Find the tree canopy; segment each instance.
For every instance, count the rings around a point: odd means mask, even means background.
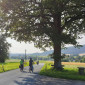
[[[7,31],[6,32],[6,33],[14,37],[16,40],[21,41],[33,41],[35,44],[35,46],[43,49],[47,47],[51,47],[51,45],[54,49],[54,63],[55,67],[56,67],[58,63],[56,64],[55,62],[57,61],[58,62],[61,58],[61,45],[66,44],[70,44],[77,45],[77,43],[76,39],[79,38],[79,34],[84,33],[85,27],[85,10],[84,12],[85,6],[85,0],[41,0],[41,2],[36,2],[39,0],[2,0],[0,4],[1,14],[1,20],[0,18],[1,24],[1,28]],[[58,66],[59,68],[59,65]]]

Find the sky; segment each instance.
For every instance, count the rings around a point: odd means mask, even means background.
[[[32,42],[31,44],[22,42],[21,43],[16,41],[16,40],[9,38],[7,38],[7,40],[11,45],[10,50],[9,48],[9,53],[25,53],[25,51],[26,49],[26,53],[37,53],[44,52],[39,49],[34,47],[34,44]],[[84,38],[77,40],[81,45],[84,45],[85,43],[85,35],[79,35]],[[72,45],[67,45],[67,47],[71,46]],[[48,50],[50,50],[49,48]]]
[[[9,49],[9,53],[25,53],[25,49],[26,51],[26,53],[38,53],[43,52],[39,49],[34,47],[34,44],[32,42],[31,44],[22,42],[21,43],[16,41],[16,40],[9,38],[7,38],[7,40],[11,45],[11,47]]]

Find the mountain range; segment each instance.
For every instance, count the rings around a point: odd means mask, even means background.
[[[83,47],[77,48],[76,48],[72,46],[65,49],[62,49],[61,52],[65,54],[69,54],[73,55],[84,54],[85,52],[85,45],[81,46]],[[27,54],[25,55],[34,56],[46,56],[53,53],[53,50],[49,50],[51,51],[46,51],[41,53],[37,53]],[[20,53],[14,53],[16,54],[11,53],[10,56],[24,56],[24,54]]]

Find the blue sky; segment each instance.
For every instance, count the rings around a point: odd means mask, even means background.
[[[7,40],[11,45],[10,49],[9,50],[10,53],[25,53],[25,49],[26,49],[26,53],[34,53],[38,52],[36,53],[42,52],[44,52],[39,49],[34,47],[34,44],[32,42],[31,44],[22,42],[22,43],[16,41],[16,40],[9,38],[7,38]],[[85,35],[79,35],[83,37],[82,39],[77,40],[81,45],[85,44]],[[66,46],[70,46],[72,45],[68,45]],[[48,50],[50,50],[49,48]]]

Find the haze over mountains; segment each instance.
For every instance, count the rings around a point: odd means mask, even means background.
[[[65,54],[69,54],[73,55],[84,54],[85,52],[85,45],[82,46],[84,47],[76,48],[72,46],[73,47],[69,47],[66,49],[62,49],[62,51],[61,52]],[[47,51],[40,53],[27,54],[27,55],[32,56],[46,56],[53,53],[53,50],[49,50],[51,51]],[[20,53],[21,54],[14,53],[16,54],[10,54],[10,56],[17,56],[21,55],[24,56],[24,54]]]
[[[85,45],[83,45],[83,47],[78,48],[72,47],[68,47],[68,48],[64,50],[63,48],[62,53],[69,54],[74,54],[72,55],[79,54],[84,54],[85,52]]]

